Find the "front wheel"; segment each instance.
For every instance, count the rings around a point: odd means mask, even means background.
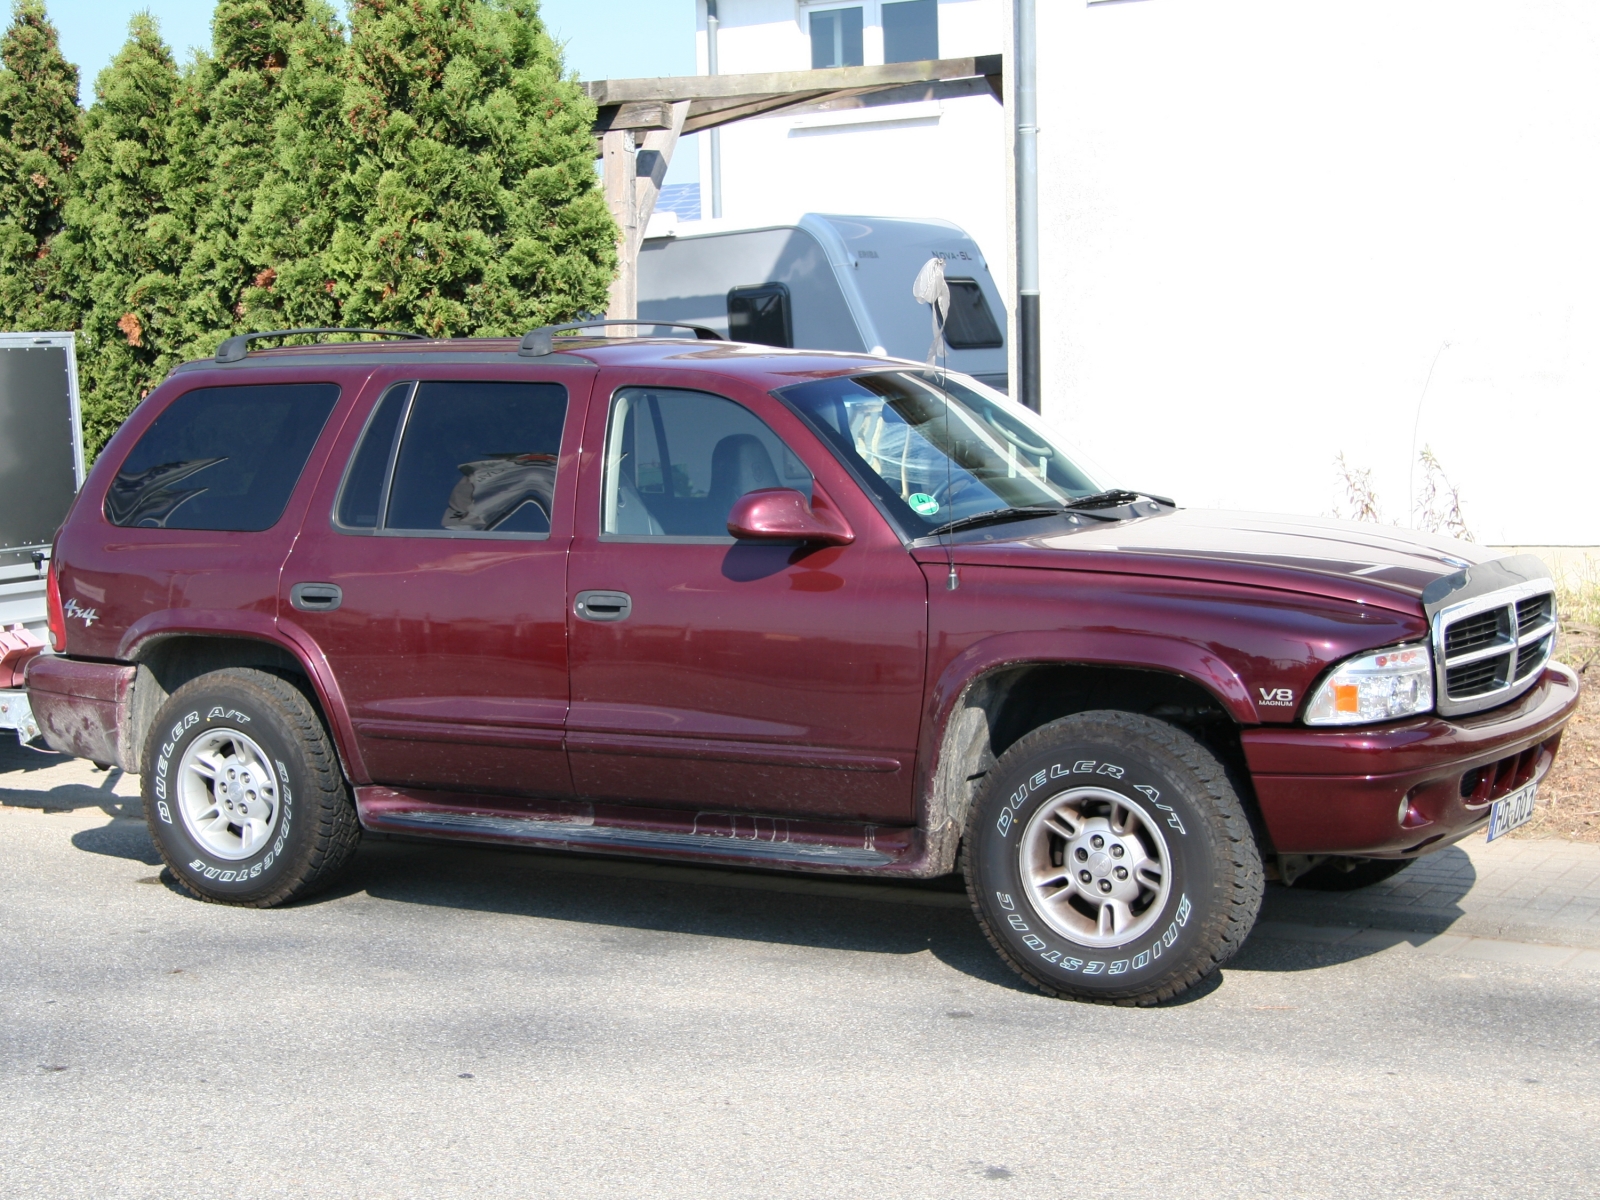
[[[1164,722],[1120,711],[1078,713],[1037,729],[1008,749],[989,774],[969,816],[962,859],[970,897],[985,932],[1004,960],[1032,983],[1052,995],[1119,1004],[1153,1004],[1186,990],[1233,955],[1254,924],[1263,891],[1262,862],[1241,803],[1218,760],[1193,739]]]
[[[176,878],[195,895],[214,902],[260,907],[277,906],[325,887],[353,854],[360,837],[359,823],[333,747],[317,711],[299,690],[282,678],[257,670],[237,668],[215,671],[184,684],[163,704],[147,742],[142,789],[148,827],[158,850]]]

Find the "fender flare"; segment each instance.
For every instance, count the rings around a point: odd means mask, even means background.
[[[1084,666],[1151,671],[1183,679],[1209,693],[1239,726],[1261,724],[1255,703],[1237,672],[1211,648],[1177,638],[1134,633],[1075,630],[1043,633],[1035,631],[996,634],[972,644],[950,661],[929,690],[916,772],[916,823],[926,838],[929,857],[953,864],[969,799],[948,801],[945,795],[961,781],[942,779],[943,760],[957,707],[970,690],[1000,670],[1020,666]]]
[[[148,615],[126,630],[116,653],[122,662],[137,663],[153,644],[181,637],[256,641],[275,646],[295,659],[308,679],[325,716],[346,776],[356,786],[370,782],[339,685],[324,655],[311,638],[294,623],[281,622],[271,615],[250,610],[162,610]]]

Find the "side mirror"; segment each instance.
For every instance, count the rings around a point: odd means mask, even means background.
[[[826,545],[846,545],[854,542],[854,534],[840,516],[829,508],[817,512],[799,491],[787,488],[768,488],[745,493],[734,502],[727,523],[728,532],[740,540],[795,541]]]

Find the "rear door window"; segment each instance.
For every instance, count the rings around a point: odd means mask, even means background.
[[[113,524],[124,527],[259,532],[277,524],[338,397],[337,384],[250,385],[194,389],[178,397],[152,422],[129,453],[111,484],[105,503],[105,514]]]
[[[336,523],[352,530],[368,529],[410,534],[543,536],[549,533],[558,458],[568,399],[565,387],[552,383],[486,381],[423,381],[393,385],[378,404],[353,458],[336,509]]]

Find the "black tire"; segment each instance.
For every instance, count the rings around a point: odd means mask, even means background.
[[[1149,1005],[1176,996],[1230,959],[1254,925],[1263,893],[1263,866],[1245,811],[1220,762],[1194,739],[1164,722],[1120,711],[1078,713],[1036,729],[1008,749],[988,775],[969,815],[963,846],[963,868],[977,919],[1000,956],[1023,977],[1049,995],[1125,1005]],[[1061,872],[1055,891],[1023,880],[1025,854],[1041,879]],[[1103,909],[1125,910],[1125,920],[1113,913],[1108,929],[1099,921]],[[1101,900],[1100,888],[1118,890],[1110,902]],[[1050,823],[1064,819],[1072,839]]]
[[[1340,857],[1324,861],[1298,877],[1292,886],[1311,890],[1337,892],[1357,890],[1389,879],[1412,864],[1415,859],[1383,859]]]
[[[360,838],[359,822],[331,740],[315,708],[302,692],[280,677],[257,670],[232,668],[206,674],[178,688],[160,709],[146,744],[142,790],[147,822],[158,851],[177,880],[198,898],[213,902],[252,907],[275,907],[325,888],[354,853]],[[209,783],[191,763],[219,762],[218,781]],[[220,814],[239,797],[237,824]],[[232,771],[233,784],[222,781]]]

